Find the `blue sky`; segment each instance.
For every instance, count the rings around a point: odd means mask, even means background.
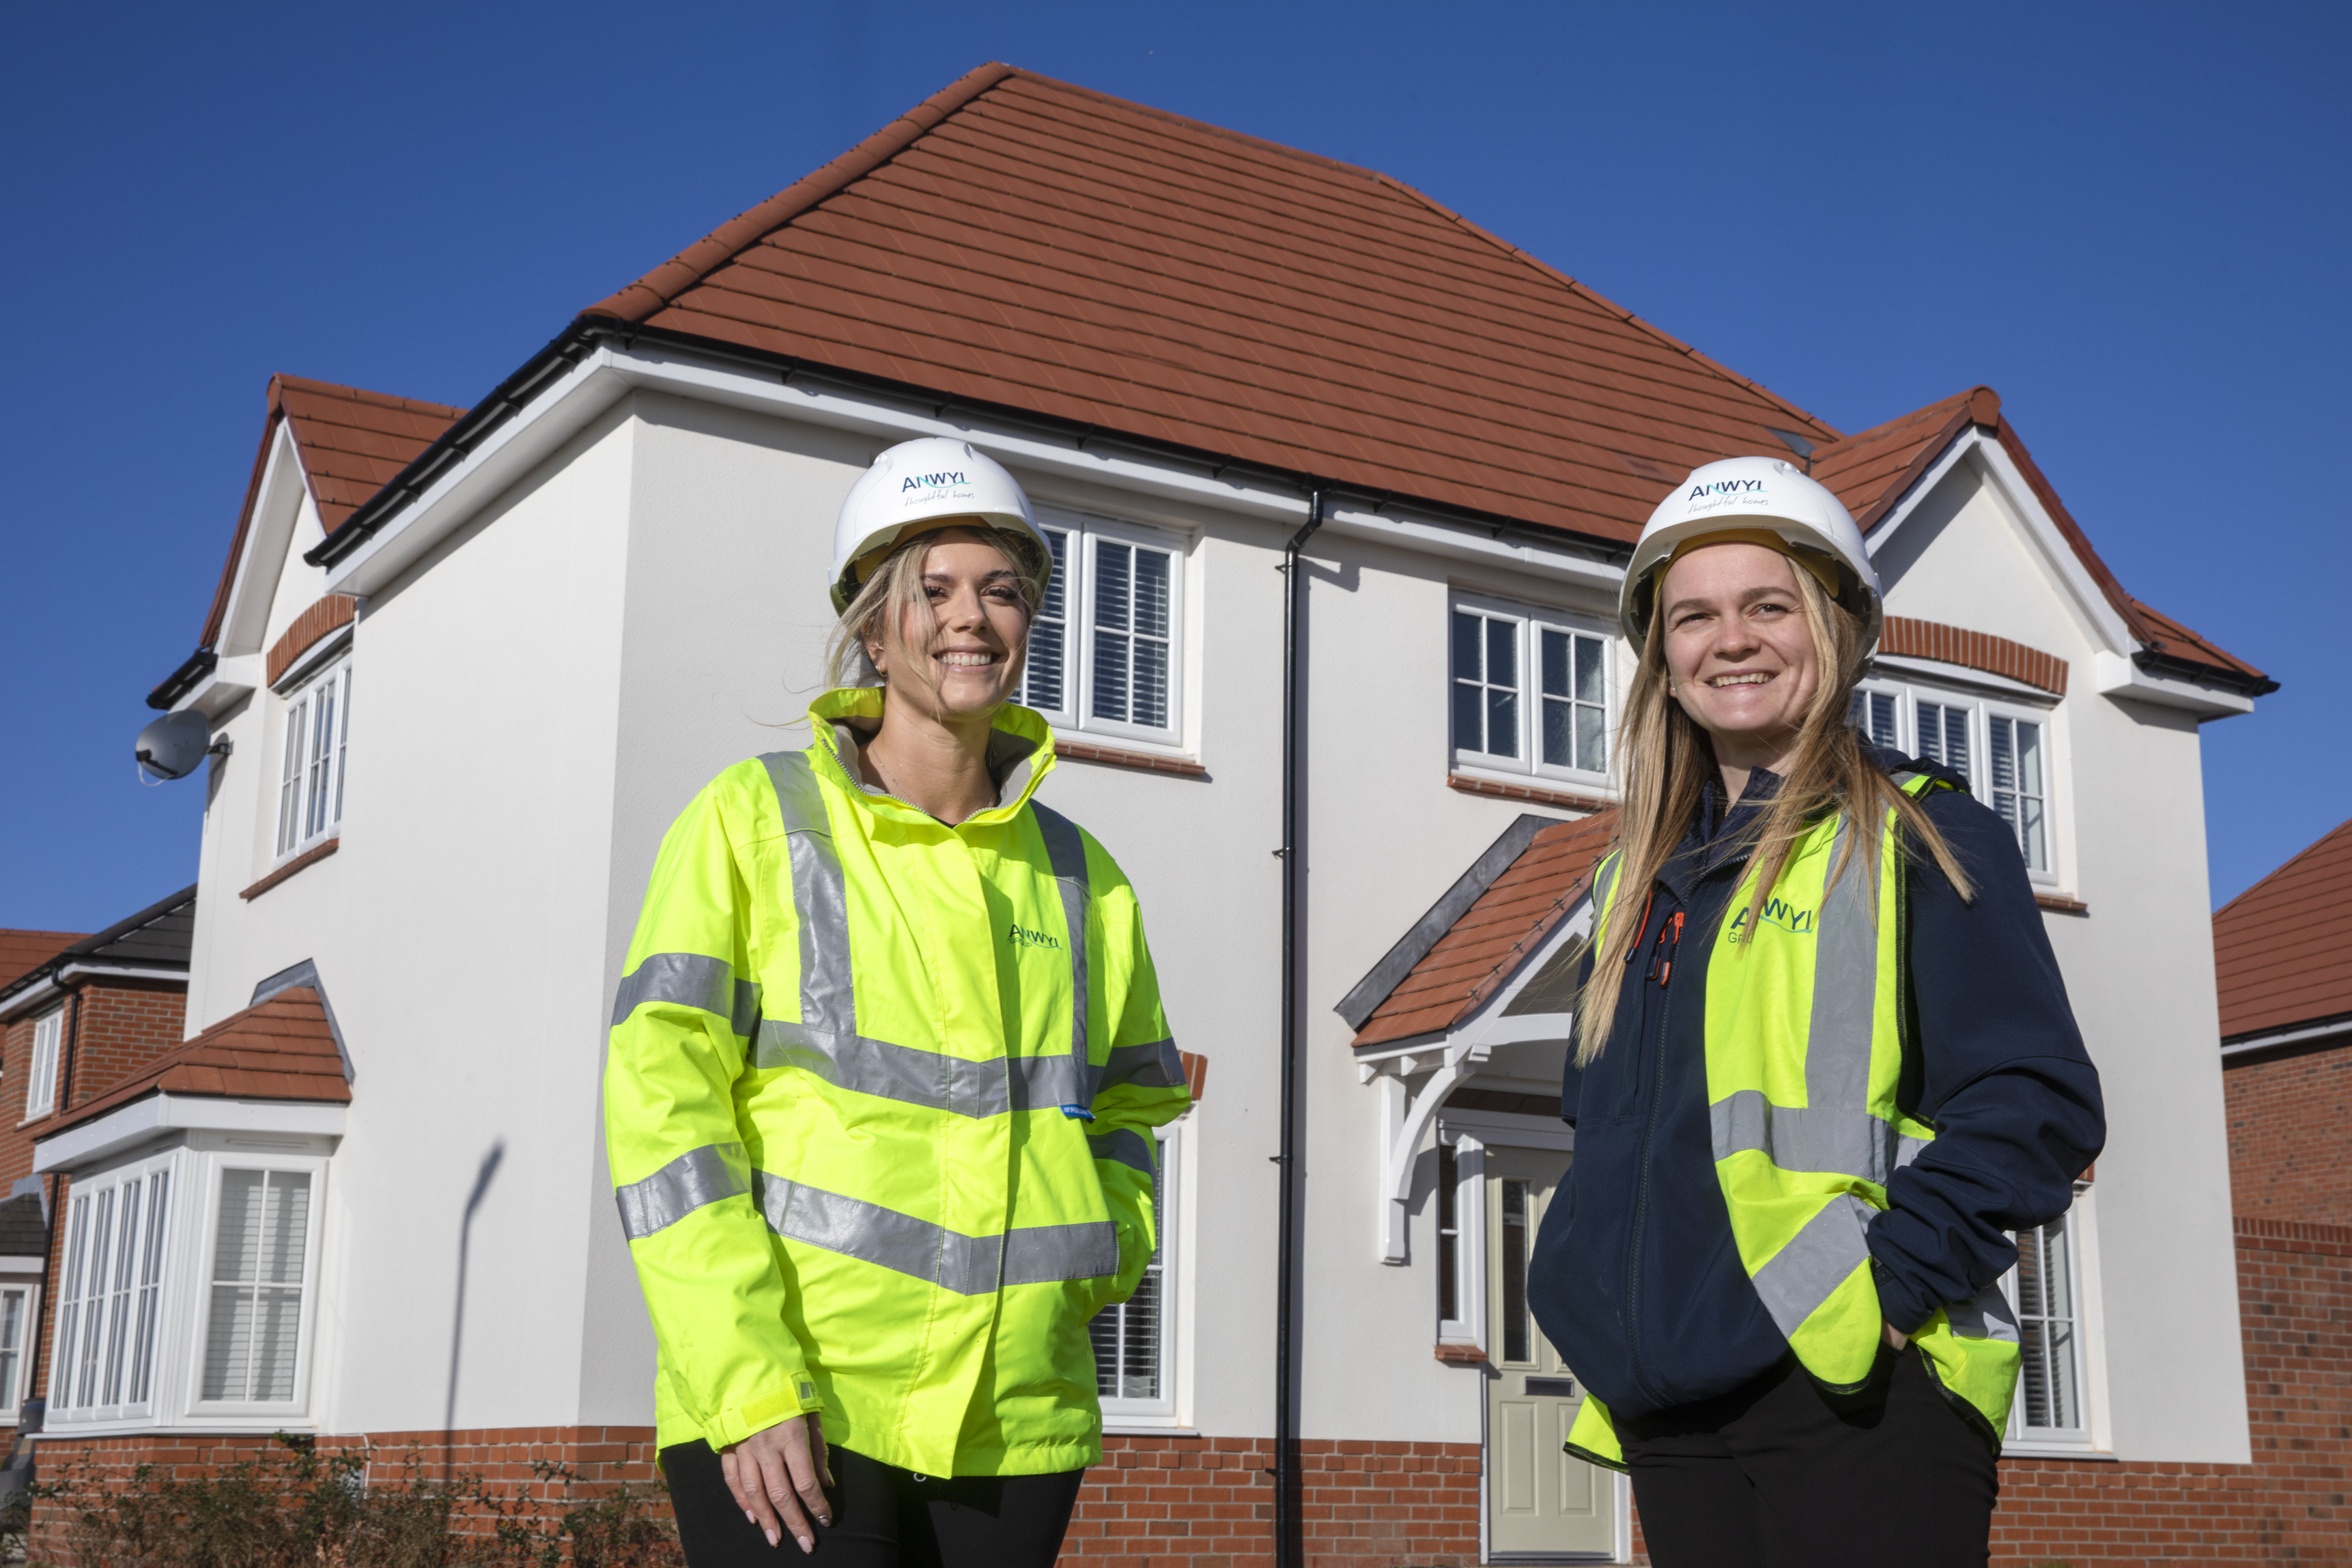
[[[0,664],[20,706],[0,790],[0,925],[93,929],[194,879],[201,786],[141,789],[128,756],[146,692],[194,646],[252,465],[268,376],[278,370],[461,405],[475,401],[587,305],[843,150],[974,65],[992,57],[1392,173],[1841,427],[1856,430],[1982,381],[1990,384],[2125,585],[2286,683],[2253,716],[2207,727],[2204,766],[2215,897],[2231,895],[2352,812],[2352,696],[2325,671],[2347,616],[2347,301],[2351,10],[2339,5],[926,5],[40,6],[12,16],[11,82],[0,103],[0,268],[16,369],[0,385],[14,463],[0,501]]]

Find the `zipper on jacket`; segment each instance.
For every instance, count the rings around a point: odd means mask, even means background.
[[[1643,1370],[1640,1344],[1641,1308],[1642,1239],[1645,1223],[1649,1181],[1671,1012],[1670,982],[1673,953],[1677,947],[1685,913],[1679,909],[1662,920],[1654,944],[1651,969],[1645,979],[1655,978],[1661,989],[1660,1018],[1648,1087],[1649,1104],[1638,1165],[1637,1195],[1627,1253],[1627,1327],[1630,1369],[1636,1384],[1656,1398],[1659,1393],[1649,1385]]]

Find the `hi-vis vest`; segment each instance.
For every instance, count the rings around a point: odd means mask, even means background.
[[[1886,1181],[1934,1139],[1935,1129],[1904,1115],[1895,1103],[1901,1063],[1901,872],[1893,810],[1881,822],[1875,889],[1859,852],[1832,887],[1828,881],[1853,821],[1847,812],[1823,819],[1793,845],[1776,886],[1752,927],[1744,915],[1757,881],[1753,867],[1734,893],[1707,969],[1705,1024],[1706,1080],[1715,1162],[1738,1251],[1757,1292],[1809,1374],[1830,1390],[1852,1393],[1869,1380],[1884,1330],[1864,1230],[1872,1213],[1887,1207]],[[1983,1421],[1979,1433],[1996,1445],[2006,1425],[2021,1358],[2014,1320],[1995,1285],[1969,1302],[1943,1307],[1912,1336],[1951,1400]],[[1579,1456],[1622,1469],[1622,1451],[1605,1406],[1588,1396],[1566,1446]],[[1621,851],[1596,868],[1594,949],[1600,948],[1614,909]],[[1904,775],[1898,782],[1916,798],[1935,785],[1926,776]]]
[[[1008,706],[997,717],[992,756],[1007,768],[1003,803],[952,829],[889,796],[869,794],[843,766],[836,721],[879,719],[878,690],[828,692],[811,707],[814,744],[731,766],[688,805],[663,841],[615,1001],[605,1084],[608,1155],[623,1225],[658,1338],[657,1442],[729,1445],[781,1420],[819,1409],[827,1440],[887,1463],[938,1476],[1061,1472],[1098,1461],[1100,1418],[1087,1320],[1134,1290],[1153,1250],[1153,1128],[1189,1104],[1130,885],[1092,836],[1029,797],[1054,764],[1052,730],[1034,712]]]

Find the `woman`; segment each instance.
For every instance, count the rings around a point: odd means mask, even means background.
[[[1948,768],[1874,749],[1846,718],[1881,623],[1879,588],[1854,523],[1830,492],[1781,461],[1739,457],[1701,467],[1656,511],[1638,544],[1622,593],[1622,627],[1640,654],[1622,732],[1624,811],[1617,847],[1595,872],[1597,918],[1562,1107],[1578,1138],[1574,1166],[1539,1230],[1529,1282],[1538,1322],[1588,1390],[1570,1449],[1631,1473],[1647,1542],[1660,1568],[1983,1564],[2020,1344],[1996,1282],[2016,1258],[2008,1234],[2059,1218],[2105,1138],[2101,1100],[2011,830]]]
[[[783,1537],[835,1564],[1051,1564],[1087,1466],[1098,1460],[1100,1423],[1087,1320],[1133,1291],[1153,1249],[1152,1134],[1189,1103],[1129,884],[1093,838],[1031,797],[1055,763],[1051,728],[1013,703],[1030,622],[1055,564],[1016,482],[963,443],[931,438],[886,450],[849,494],[836,533],[832,689],[812,705],[813,744],[728,768],[686,809],[662,844],[616,1002],[606,1082],[608,1145],[620,1210],[657,1335],[659,1453],[692,1568],[778,1562]],[[880,683],[843,686],[848,670]]]

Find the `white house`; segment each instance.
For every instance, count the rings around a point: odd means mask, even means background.
[[[1574,1383],[1527,1323],[1509,1262],[1573,1151],[1555,1108],[1564,1020],[1552,962],[1584,928],[1580,883],[1606,828],[1560,828],[1608,806],[1607,743],[1627,664],[1612,611],[1630,541],[1664,490],[1695,465],[1732,454],[1803,455],[1866,525],[1895,619],[1860,720],[1896,744],[1946,757],[2015,822],[2108,1096],[2113,1138],[2072,1218],[2035,1242],[2048,1338],[2014,1447],[2059,1466],[2242,1462],[2246,1455],[2205,873],[2198,726],[2252,708],[2264,677],[2123,592],[1983,388],[1850,438],[1387,177],[992,65],[581,316],[470,412],[282,379],[203,647],[152,699],[214,725],[187,1028],[193,1036],[296,986],[329,998],[304,1061],[343,1060],[349,1097],[131,1100],[41,1143],[38,1163],[94,1185],[131,1168],[179,1173],[136,1265],[157,1282],[123,1343],[156,1366],[145,1401],[49,1407],[47,1437],[136,1448],[179,1432],[423,1434],[461,1444],[649,1442],[654,1345],[609,1195],[597,1101],[605,1019],[660,833],[703,781],[742,756],[798,745],[827,623],[826,553],[839,500],[880,447],[919,434],[965,438],[1017,473],[1064,543],[1062,586],[1034,635],[1026,695],[1064,737],[1045,796],[1117,853],[1139,891],[1178,1041],[1208,1063],[1201,1103],[1166,1136],[1164,1249],[1155,1294],[1097,1325],[1112,1455],[1213,1506],[1180,1519],[1108,1470],[1083,1506],[1073,1551],[1113,1527],[1154,1556],[1265,1552],[1264,1458],[1273,1436],[1282,994],[1283,550],[1321,497],[1323,525],[1303,545],[1297,1416],[1313,1552],[1475,1562],[1481,1553],[1624,1557],[1635,1545],[1622,1487],[1557,1456]],[[217,1243],[258,1218],[266,1239],[238,1264]],[[277,1335],[226,1377],[231,1332]]]

